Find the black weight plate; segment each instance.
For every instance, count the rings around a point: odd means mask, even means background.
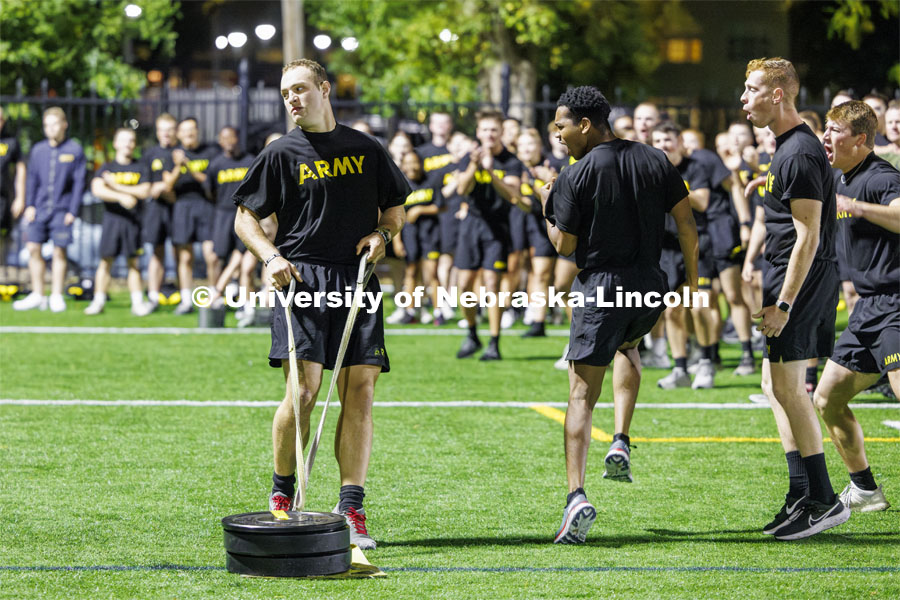
[[[288,519],[278,519],[271,511],[259,512],[231,515],[222,519],[223,528],[227,531],[258,532],[301,533],[313,533],[325,531],[335,531],[346,527],[346,522],[343,516],[330,513],[287,511]]]
[[[257,557],[227,553],[226,567],[229,572],[239,574],[270,577],[299,577],[329,575],[345,572],[350,568],[351,560],[351,550],[342,552],[305,557]]]
[[[334,552],[347,550],[350,545],[350,536],[349,529],[345,527],[339,530],[297,534],[293,533],[284,534],[279,531],[273,532],[248,532],[224,531],[224,542],[226,551],[230,553],[254,556],[299,556]]]

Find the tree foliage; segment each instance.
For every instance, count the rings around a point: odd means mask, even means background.
[[[360,45],[354,53],[335,48],[327,55],[330,69],[353,74],[362,86],[363,99],[396,101],[405,97],[405,87],[413,100],[445,102],[453,100],[461,102],[487,98],[496,87],[496,71],[500,64],[508,64],[518,86],[526,88],[523,99],[534,98],[538,81],[549,83],[556,93],[569,84],[610,84],[621,88],[627,94],[641,87],[659,64],[659,37],[663,21],[683,14],[677,2],[652,2],[569,0],[554,2],[539,0],[460,0],[418,1],[350,0],[342,2],[306,0],[307,22],[337,38],[356,36]],[[438,35],[446,28],[453,38],[443,42]]]
[[[37,94],[40,89],[40,81],[46,77],[51,89],[62,91],[67,80],[72,80],[75,94],[87,95],[93,85],[99,97],[112,98],[118,93],[124,97],[136,97],[145,83],[145,73],[125,63],[123,56],[126,39],[147,44],[162,56],[172,56],[177,36],[172,27],[179,13],[179,3],[165,0],[3,0],[0,12],[0,90],[4,94],[14,94],[17,79],[22,79],[26,94]],[[136,4],[143,9],[139,18],[127,18],[124,11],[126,4]]]

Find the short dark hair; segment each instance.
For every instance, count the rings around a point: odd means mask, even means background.
[[[199,122],[197,118],[193,116],[188,116],[178,121],[177,125],[179,128],[181,124],[188,122],[193,122],[199,129]]]
[[[495,120],[501,127],[504,120],[504,116],[500,111],[493,109],[484,109],[477,112],[475,116],[476,118],[476,123],[477,123],[483,120]]]
[[[557,107],[566,107],[572,114],[576,121],[586,118],[596,127],[607,130],[611,129],[608,121],[611,110],[610,104],[600,90],[592,86],[579,86],[568,90],[561,95],[557,103]]]
[[[319,86],[328,80],[325,69],[317,62],[309,59],[302,58],[291,61],[284,65],[282,73],[285,73],[294,68],[305,68],[312,72],[314,76],[316,85]]]
[[[663,133],[667,135],[674,134],[676,138],[682,133],[682,128],[675,123],[671,121],[663,121],[653,127],[651,133]]]
[[[829,110],[826,116],[827,120],[840,123],[844,125],[849,126],[853,135],[866,134],[865,144],[870,150],[874,148],[877,117],[873,109],[862,101],[852,100],[838,105]]]

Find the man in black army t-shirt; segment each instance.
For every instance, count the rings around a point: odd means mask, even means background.
[[[313,60],[301,59],[286,64],[280,83],[285,106],[297,128],[265,148],[250,169],[234,196],[238,209],[234,228],[249,250],[265,264],[267,281],[278,289],[287,288],[292,278],[297,280],[297,293],[353,290],[360,255],[367,253],[371,262],[385,257],[385,244],[403,228],[404,202],[411,189],[384,149],[373,138],[336,123],[329,99],[331,88],[323,68]],[[335,438],[335,455],[340,468],[341,486],[338,510],[348,520],[352,542],[362,549],[374,549],[375,541],[368,535],[362,502],[373,438],[372,409],[374,386],[380,372],[390,370],[385,348],[381,305],[373,313],[362,307],[339,376],[341,407]],[[309,438],[309,418],[321,384],[323,368],[333,369],[349,307],[330,309],[326,306],[302,308],[293,305],[292,324],[296,342],[300,385],[301,429],[304,442]],[[295,448],[294,419],[290,385],[286,385],[286,394],[273,423],[274,470],[270,509],[288,509],[294,491],[295,477]],[[273,317],[270,365],[283,368],[286,383],[290,378],[285,313],[277,306]],[[258,222],[275,213],[279,225],[274,245],[269,241]],[[365,291],[375,294],[381,290],[376,278],[371,279]]]
[[[517,201],[524,165],[500,141],[503,119],[501,113],[494,111],[483,111],[477,115],[476,137],[481,144],[459,162],[456,191],[465,199],[466,215],[460,227],[454,263],[458,270],[460,292],[472,291],[479,269],[486,292],[495,294],[499,292],[500,275],[507,270],[507,260],[511,244],[508,215],[513,202]],[[500,360],[499,343],[502,307],[497,302],[487,306],[491,339],[487,350],[480,357],[481,361]],[[476,334],[476,307],[462,307],[470,331],[457,354],[457,358],[467,358],[483,347]]]
[[[775,133],[777,146],[767,177],[764,201],[766,270],[763,275],[763,308],[752,317],[762,319],[758,328],[766,337],[763,370],[763,387],[773,409],[789,468],[789,487],[784,506],[762,532],[784,541],[805,538],[845,522],[850,514],[833,492],[826,467],[819,421],[805,388],[806,360],[832,354],[839,286],[834,241],[836,223],[833,175],[821,143],[800,117],[794,104],[800,84],[792,63],[780,58],[750,60],[746,70],[745,89],[740,99],[749,120],[757,127],[768,127]]]
[[[600,90],[586,86],[569,90],[560,97],[555,119],[561,139],[577,162],[564,170],[556,180],[540,189],[550,239],[561,256],[575,254],[576,265],[581,269],[571,290],[585,296],[584,308],[574,307],[568,352],[570,388],[565,423],[565,454],[569,493],[561,527],[554,538],[557,543],[582,543],[597,513],[585,496],[584,485],[593,409],[598,398],[607,366],[614,358],[615,439],[606,457],[606,477],[631,482],[628,431],[639,387],[641,362],[636,345],[657,321],[663,310],[662,297],[668,290],[666,279],[659,265],[666,213],[671,213],[676,222],[690,291],[697,292],[698,245],[696,228],[684,182],[662,152],[639,143],[619,139],[612,133],[608,121],[610,106]],[[599,305],[597,288],[603,288],[605,300],[613,299],[619,285],[625,293],[638,292],[651,303],[656,293],[657,306],[609,307]]]
[[[850,278],[860,297],[824,369],[814,399],[834,442],[848,469],[851,481],[840,495],[842,503],[852,510],[864,512],[885,510],[890,506],[881,487],[876,484],[866,457],[862,430],[848,405],[853,396],[877,382],[882,374],[886,373],[894,393],[900,395],[900,235],[900,172],[874,152],[877,115],[865,102],[851,101],[836,106],[828,112],[824,139],[825,149],[832,166],[840,170],[836,183],[837,226],[845,231],[840,240],[843,244]]]

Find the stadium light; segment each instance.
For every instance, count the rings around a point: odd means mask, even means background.
[[[263,41],[267,41],[274,37],[276,30],[275,26],[268,24],[260,24],[255,29],[255,33],[258,38]]]
[[[128,18],[138,18],[142,13],[142,8],[135,4],[129,4],[124,9],[125,13]]]
[[[221,35],[216,38],[215,43],[216,48],[220,50],[224,50],[228,45],[228,39],[225,35]]]
[[[247,35],[242,32],[232,32],[227,35],[227,40],[230,45],[235,48],[241,48],[246,44],[247,40]]]
[[[358,40],[354,37],[349,37],[342,39],[341,44],[343,49],[349,52],[353,52],[358,48],[359,44]]]
[[[321,50],[325,50],[331,46],[332,40],[328,35],[320,34],[315,36],[313,40],[313,44],[317,49]]]

